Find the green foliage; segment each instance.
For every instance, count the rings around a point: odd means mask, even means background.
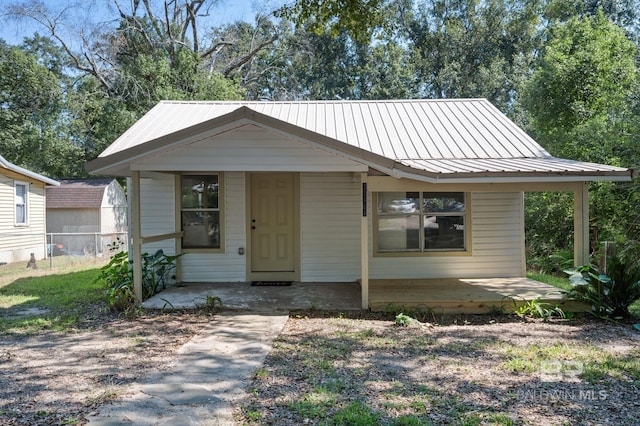
[[[606,273],[591,265],[587,265],[566,271],[570,276],[571,289],[566,292],[567,297],[574,298],[589,304],[594,315],[599,318],[625,318],[630,316],[629,308],[632,304],[640,299],[640,269],[636,262],[630,263],[625,263],[617,256],[608,257]]]
[[[94,280],[99,270],[92,268],[66,273],[56,273],[39,276],[18,278],[0,288],[0,309],[8,314],[0,317],[0,332],[10,332],[26,334],[47,330],[66,332],[79,326],[83,320],[96,314],[98,306],[104,299],[103,286]]]
[[[409,326],[413,319],[409,316],[402,313],[398,313],[395,318],[395,324],[399,326],[405,326],[403,327]]]
[[[536,51],[540,49],[542,41],[540,30],[542,2],[537,0],[524,2],[491,0],[480,2],[472,0],[438,0],[430,2],[419,2],[415,18],[408,20],[408,39],[414,51],[413,60],[416,65],[423,96],[437,98],[482,97],[487,98],[502,110],[513,112],[518,90],[528,76],[533,65]]]
[[[364,426],[372,426],[380,424],[380,415],[364,404],[360,402],[354,402],[340,410],[329,420],[328,424],[333,425],[341,425]]]
[[[211,312],[216,312],[222,308],[223,307],[223,303],[221,298],[217,296],[213,296],[207,295],[205,299],[204,308],[210,311]]]
[[[570,2],[576,9],[576,16],[562,16],[552,23],[539,65],[523,89],[523,104],[529,114],[528,127],[535,138],[554,156],[626,167],[636,167],[640,162],[640,152],[636,140],[639,112],[637,100],[638,86],[637,45],[630,39],[626,30],[618,26],[607,16],[616,15],[611,9],[607,15],[592,5]],[[527,247],[531,268],[554,273],[562,265],[554,255],[572,250],[572,202],[569,194],[548,195],[543,193],[527,196],[526,219]],[[638,181],[628,183],[598,182],[590,185],[591,246],[594,253],[602,240],[616,241],[640,238],[640,232],[637,209],[633,207],[638,201]],[[550,15],[557,14],[558,10],[549,10]],[[619,21],[621,16],[613,17]]]
[[[45,48],[35,40],[25,47],[8,46],[0,40],[0,126],[0,153],[8,160],[16,164],[49,176],[63,176],[71,171],[75,172],[81,168],[82,158],[82,150],[72,142],[66,126],[67,121],[64,116],[65,108],[64,80],[57,73],[59,65],[42,63],[48,58],[44,57]],[[56,53],[52,48],[46,52]]]
[[[566,318],[566,315],[560,307],[551,303],[541,301],[539,297],[529,300],[525,300],[518,304],[514,299],[514,313],[522,318],[527,317],[540,318],[546,320],[552,317]]]
[[[119,252],[112,255],[108,264],[101,268],[99,276],[96,280],[104,283],[107,287],[106,293],[108,305],[114,310],[126,312],[136,307],[136,301],[132,265],[127,252]],[[152,255],[146,253],[142,253],[142,300],[145,300],[163,290],[176,278],[173,274],[176,267],[176,261],[179,255],[171,256],[166,254],[160,249]]]
[[[527,278],[528,278],[544,283],[548,284],[563,290],[567,290],[571,288],[569,281],[566,276],[560,277],[555,275],[551,275],[537,272],[531,272],[527,272]]]
[[[557,136],[559,132],[581,131],[580,126],[587,126],[583,131],[593,141],[593,126],[604,116],[609,124],[618,122],[627,107],[627,102],[637,86],[636,47],[627,37],[624,31],[609,20],[600,12],[595,17],[579,19],[574,18],[552,29],[551,37],[545,46],[543,59],[528,85],[525,95],[525,102],[534,119],[537,133],[551,137]],[[560,146],[553,146],[556,155],[560,155],[567,151]]]
[[[343,31],[349,32],[353,38],[359,41],[369,41],[376,29],[389,25],[384,18],[383,7],[387,2],[383,0],[333,0],[329,1],[321,0],[299,0],[291,5],[285,5],[276,14],[297,22],[299,26],[305,25],[318,34],[326,32],[335,36]]]

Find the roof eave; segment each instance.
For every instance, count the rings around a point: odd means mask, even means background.
[[[396,164],[394,168],[395,173],[388,173],[392,176],[422,181],[430,183],[521,183],[544,182],[573,182],[606,181],[629,182],[635,175],[635,171],[630,169],[613,171],[591,172],[488,172],[474,173],[470,172],[462,173],[434,173],[409,167],[401,164]]]
[[[227,114],[158,138],[105,157],[99,157],[87,163],[84,168],[90,173],[117,176],[129,176],[132,165],[136,162],[162,153],[177,145],[187,144],[199,140],[226,132],[247,124],[254,124],[288,134],[321,148],[340,153],[351,159],[371,167],[377,168],[392,174],[395,161],[371,152],[319,134],[258,112],[245,105]]]
[[[8,161],[0,155],[0,165],[6,169],[11,171],[36,180],[48,185],[59,186],[60,182],[54,180],[18,166]]]

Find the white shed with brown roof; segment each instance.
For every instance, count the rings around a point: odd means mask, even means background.
[[[129,177],[134,267],[142,252],[160,248],[170,253],[182,253],[177,277],[184,282],[240,282],[265,280],[311,282],[361,282],[363,307],[369,307],[368,280],[525,277],[523,192],[545,190],[572,191],[575,195],[575,261],[582,264],[588,257],[588,182],[596,180],[622,181],[631,179],[630,169],[555,158],[485,99],[460,100],[327,101],[301,102],[160,102],[86,167],[91,173]]]
[[[117,235],[125,241],[127,229],[127,200],[122,186],[113,178],[106,179],[73,179],[61,180],[60,186],[47,188],[46,194],[47,212],[47,233],[54,234],[54,241],[58,246],[62,245],[65,251],[72,252],[81,252],[88,242],[95,243],[96,238],[89,233],[99,234],[99,243],[103,238],[109,243]],[[68,234],[84,234],[75,237]]]

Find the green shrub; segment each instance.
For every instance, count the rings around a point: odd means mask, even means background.
[[[625,318],[630,316],[629,308],[635,301],[640,300],[640,270],[635,262],[624,263],[619,257],[614,255],[607,259],[607,269],[606,273],[592,265],[588,265],[564,271],[570,275],[571,289],[565,292],[566,296],[589,304],[594,315],[600,318]]]
[[[410,325],[412,321],[412,317],[408,316],[403,313],[398,313],[395,319],[395,324],[399,326],[403,326],[405,327]]]
[[[132,263],[127,252],[118,252],[112,255],[108,264],[101,268],[97,281],[105,282],[107,288],[106,293],[108,306],[117,311],[127,311],[135,307],[136,303],[134,287]],[[176,279],[174,273],[176,266],[176,261],[179,255],[172,256],[166,255],[161,248],[152,255],[142,253],[142,300],[145,300],[163,290]]]

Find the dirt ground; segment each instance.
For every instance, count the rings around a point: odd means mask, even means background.
[[[291,316],[268,358],[248,390],[248,397],[236,406],[239,424],[341,424],[337,417],[356,402],[366,408],[376,422],[389,424],[636,424],[640,413],[640,374],[637,361],[640,354],[640,333],[628,325],[622,326],[590,320],[556,320],[549,323],[487,316],[457,318],[441,325],[396,326],[392,320],[376,318],[361,319],[336,317],[313,318],[303,313]],[[126,396],[128,385],[155,371],[170,369],[178,348],[205,326],[211,317],[203,313],[183,312],[170,314],[148,314],[134,320],[113,318],[67,335],[49,334],[28,337],[3,335],[0,341],[0,425],[44,425],[81,424],[98,406]],[[544,370],[551,378],[542,381],[539,358],[572,366],[580,362],[580,376],[565,370]],[[397,420],[415,418],[412,423]]]
[[[448,324],[400,327],[390,321],[337,318],[307,318],[303,316],[290,318],[261,371],[257,373],[247,398],[239,405],[241,423],[253,424],[293,425],[308,424],[475,425],[637,425],[640,414],[640,334],[630,324],[618,325],[587,319],[540,321],[523,321],[514,316],[450,318]]]
[[[27,337],[7,335],[0,336],[0,425],[40,425],[83,424],[85,416],[93,412],[96,407],[124,395],[128,385],[152,372],[169,368],[174,360],[176,351],[202,328],[212,318],[205,314],[183,313],[145,315],[134,320],[113,318],[105,318],[103,322],[92,324],[90,328],[63,335],[52,333]]]

